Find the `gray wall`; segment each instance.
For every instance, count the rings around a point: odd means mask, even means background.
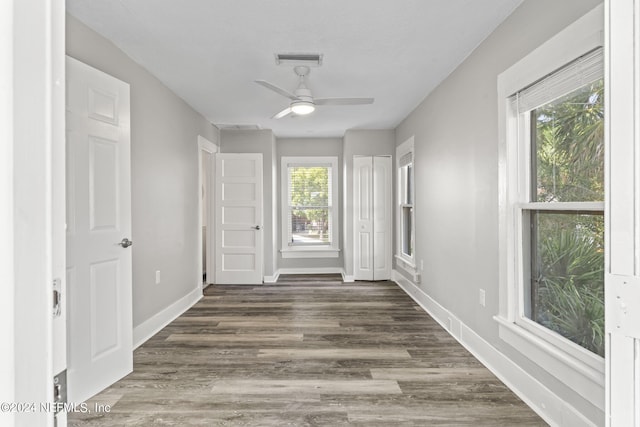
[[[589,418],[603,422],[602,413],[498,338],[498,326],[492,317],[498,313],[498,153],[497,75],[601,2],[597,0],[527,0],[502,24],[438,87],[396,128],[396,144],[401,143],[415,134],[416,224],[416,260],[425,260],[421,289],[454,314],[492,345],[496,347]],[[486,289],[486,308],[478,304],[479,288]]]
[[[344,164],[343,170],[344,176],[344,221],[343,226],[344,258],[344,263],[345,275],[350,276],[354,275],[353,256],[353,236],[354,232],[353,225],[353,156],[358,155],[370,156],[377,155],[390,155],[395,157],[395,134],[394,130],[349,130],[345,133],[343,146]],[[395,200],[395,182],[392,186],[393,192],[392,200]]]
[[[276,235],[278,231],[276,209],[276,183],[274,166],[275,162],[275,139],[271,130],[221,130],[220,135],[220,153],[261,153],[263,157],[263,203],[264,249],[264,276],[273,276],[276,270],[275,261],[275,247]]]
[[[281,215],[281,208],[282,198],[280,180],[280,173],[281,158],[284,156],[338,156],[338,186],[339,192],[338,196],[339,204],[337,208],[339,213],[339,224],[343,224],[343,215],[342,208],[343,198],[342,185],[343,179],[342,174],[343,150],[342,143],[342,138],[278,138],[276,142],[277,154],[277,178],[278,180],[277,191],[278,196],[276,200],[277,205],[278,219]],[[277,264],[279,269],[287,269],[291,268],[298,269],[311,269],[332,268],[341,269],[343,266],[343,231],[341,226],[340,229],[339,244],[341,251],[338,258],[296,259],[289,258],[283,259],[281,255],[280,250],[282,244],[281,231],[278,232],[277,239]],[[282,227],[278,221],[278,231]]]
[[[74,17],[67,15],[66,54],[130,84],[131,104],[132,223],[133,257],[133,325],[137,326],[198,287],[201,281],[198,265],[198,188],[197,136],[201,135],[215,143],[219,140],[216,128],[159,81],[110,42],[81,23]],[[155,270],[161,270],[161,284],[155,285]]]

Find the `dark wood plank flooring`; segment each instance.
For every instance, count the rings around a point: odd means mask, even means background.
[[[110,413],[70,414],[69,426],[391,426],[400,425],[423,426],[545,426],[544,422],[392,282],[359,282],[344,285],[336,275],[300,276],[282,276],[277,284],[258,286],[210,286],[201,301],[134,352],[134,372],[89,401],[89,409],[96,403],[112,405]]]

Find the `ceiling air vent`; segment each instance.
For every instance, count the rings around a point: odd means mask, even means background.
[[[304,66],[317,67],[322,65],[322,61],[323,55],[316,53],[275,53],[276,61],[276,65],[297,66]]]

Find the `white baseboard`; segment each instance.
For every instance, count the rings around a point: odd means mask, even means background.
[[[166,308],[156,314],[133,329],[133,347],[136,349],[154,335],[190,308],[203,297],[202,288],[198,287]]]
[[[265,283],[276,283],[280,274],[280,272],[278,271],[276,271],[273,276],[264,276],[263,281]]]
[[[332,274],[336,273],[341,274],[343,282],[355,282],[354,276],[347,276],[342,268],[327,267],[325,268],[287,268],[276,270],[273,276],[264,276],[264,283],[276,283],[278,279],[281,274],[306,274],[310,275],[317,274]]]
[[[346,275],[344,271],[342,271],[342,278],[343,282],[348,283],[356,282],[355,281],[355,276],[353,275]]]
[[[542,418],[552,426],[587,426],[596,427],[597,424],[587,418],[528,373],[484,339],[404,276],[394,270],[392,274],[392,280],[396,283],[436,321],[493,373]]]
[[[278,275],[285,274],[310,274],[308,275],[317,274],[342,274],[343,269],[339,267],[325,267],[323,268],[284,268],[278,270]]]

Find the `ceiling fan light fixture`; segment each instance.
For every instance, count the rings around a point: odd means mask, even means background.
[[[292,112],[298,115],[306,115],[311,113],[315,110],[315,106],[313,102],[307,101],[297,101],[292,103],[290,107]]]

